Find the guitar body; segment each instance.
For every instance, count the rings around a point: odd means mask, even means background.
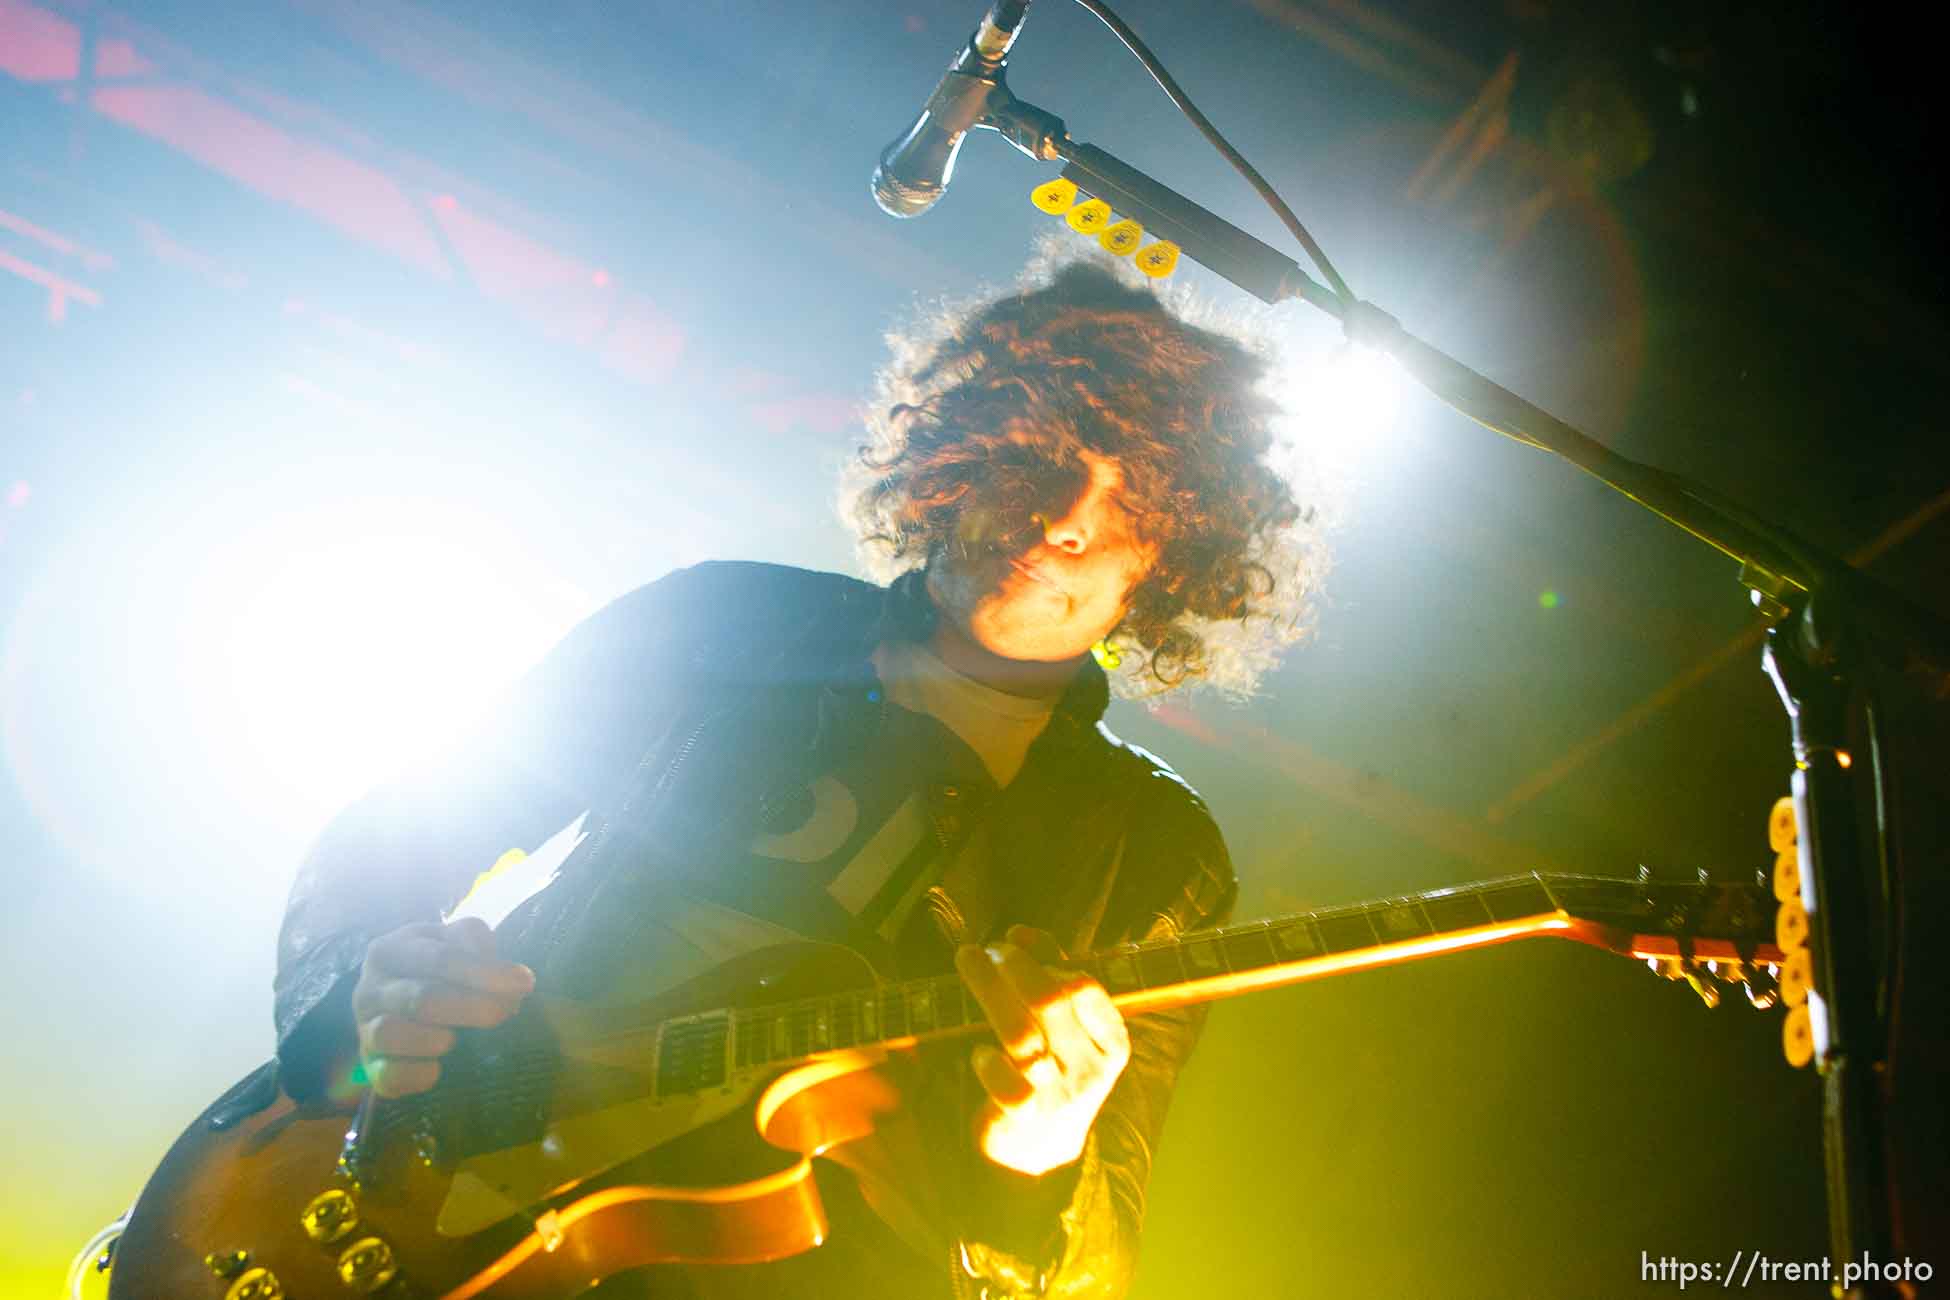
[[[661,1103],[650,1099],[649,1057],[616,1047],[627,1025],[652,1026],[704,1010],[745,1008],[871,984],[871,968],[846,948],[795,943],[748,954],[644,1004],[601,1009],[534,998],[515,1023],[473,1036],[477,1043],[541,1022],[564,1058],[615,1078],[640,1077],[637,1097],[541,1118],[533,1140],[447,1157],[397,1133],[359,1163],[357,1185],[336,1172],[349,1127],[362,1116],[353,1106],[300,1105],[284,1094],[253,1114],[229,1122],[238,1089],[203,1113],[173,1145],[140,1196],[115,1250],[109,1300],[246,1300],[367,1293],[460,1300],[483,1293],[497,1300],[572,1296],[616,1272],[661,1262],[748,1263],[779,1259],[818,1246],[828,1228],[809,1162],[819,1152],[850,1166],[895,1215],[915,1212],[892,1193],[919,1185],[919,1144],[894,1125],[891,1144],[875,1134],[902,1103],[901,1061],[878,1049],[836,1053],[797,1068],[732,1072],[722,1088]],[[351,1227],[331,1209],[304,1222],[315,1198],[335,1191],[350,1198]],[[227,1277],[205,1260],[230,1260]]]
[[[533,997],[507,1025],[463,1033],[430,1094],[351,1107],[294,1103],[263,1070],[210,1108],[178,1140],[144,1190],[114,1251],[110,1300],[275,1300],[282,1296],[376,1294],[401,1300],[561,1300],[619,1273],[660,1264],[761,1264],[808,1251],[826,1239],[829,1224],[811,1172],[815,1155],[846,1168],[867,1206],[924,1259],[948,1259],[953,1188],[937,1185],[918,1114],[951,1097],[924,1088],[917,1055],[989,1030],[976,1000],[953,974],[878,985],[864,959],[843,947],[796,942],[756,949],[642,1003],[600,1007]],[[1758,885],[1677,884],[1532,872],[1481,883],[1118,946],[1067,963],[1102,986],[1126,1017],[1288,984],[1532,937],[1554,936],[1628,956],[1718,1001],[1717,984],[1744,985],[1757,1006],[1768,1004],[1785,954],[1775,941],[1774,902]]]

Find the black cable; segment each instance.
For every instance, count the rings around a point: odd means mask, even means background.
[[[1255,189],[1310,255],[1319,271],[1346,308],[1351,309],[1359,302],[1305,227],[1272,187],[1196,108],[1140,38],[1100,0],[1076,0],[1111,31],[1140,62],[1172,102]],[[1706,486],[1661,470],[1645,468],[1663,488],[1707,506],[1774,547],[1788,562],[1801,566],[1801,575],[1782,574],[1797,585],[1814,584],[1823,572],[1790,533],[1772,525]],[[1528,446],[1562,455],[1567,454],[1522,431],[1519,421],[1503,420],[1474,408],[1475,404],[1446,395],[1432,384],[1430,389],[1467,417]],[[1577,456],[1565,456],[1587,470],[1592,468]],[[1654,507],[1654,511],[1673,522],[1677,520]]]
[[[1349,287],[1329,261],[1326,254],[1271,185],[1223,137],[1201,111],[1194,106],[1148,48],[1127,25],[1098,0],[1076,0],[1080,5],[1100,20],[1141,63],[1167,96],[1230,164],[1244,176],[1307,251],[1323,277],[1345,304],[1357,301]]]
[[[1654,470],[1667,486],[1719,512],[1734,523],[1746,529],[1777,549],[1782,557],[1800,568],[1800,573],[1784,573],[1777,575],[1807,590],[1812,590],[1821,580],[1825,572],[1793,534],[1755,514],[1721,492],[1704,484],[1665,470]]]

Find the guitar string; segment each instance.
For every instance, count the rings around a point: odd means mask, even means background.
[[[1425,907],[1428,901],[1445,897],[1478,901],[1500,889],[1538,884],[1536,876],[1513,876],[1468,887],[1467,892],[1444,889],[1357,904],[1338,906],[1121,946],[1076,958],[1070,965],[1083,973],[1100,974],[1108,962],[1122,960],[1136,964],[1149,955],[1167,951],[1181,953],[1191,948],[1284,933],[1305,925],[1354,918],[1366,919],[1413,904]],[[865,989],[798,999],[746,1012],[731,1010],[733,1017],[753,1017],[764,1011],[774,1020],[804,1013],[816,1014],[824,1002],[829,1008],[849,1000],[862,1007],[869,993]],[[887,985],[870,995],[882,1001],[911,1002],[913,994],[922,992],[967,994],[965,985],[953,975],[931,977]],[[611,1031],[590,1041],[597,1042],[621,1041],[658,1032],[662,1023]],[[1247,971],[1283,961],[1278,950],[1270,947],[1265,954],[1255,953]],[[1431,919],[1428,931],[1399,936],[1401,942],[1426,937],[1439,931]],[[1396,941],[1376,933],[1373,943],[1355,946],[1370,947]],[[1486,908],[1480,922],[1487,923],[1497,919]],[[1191,968],[1181,963],[1182,979],[1191,978]],[[1238,973],[1240,969],[1227,962],[1222,973]],[[1221,946],[1220,953],[1229,958],[1238,954]],[[880,1041],[906,1036],[889,1034]]]
[[[789,1065],[837,1051],[910,1037],[951,1036],[978,1031],[986,1026],[966,1017],[953,1024],[941,1024],[938,1014],[943,994],[957,994],[965,1014],[970,995],[957,976],[936,976],[905,982],[871,994],[882,1005],[877,1018],[884,1027],[888,1019],[885,1002],[904,1002],[908,1020],[915,1019],[913,996],[922,991],[935,996],[936,1023],[900,1034],[879,1034],[867,1039],[805,1050],[799,1044],[812,1042],[822,1002],[828,1012],[829,1034],[841,1017],[830,1014],[840,1003],[853,1002],[853,1024],[863,1025],[867,991],[858,990],[797,1000],[747,1012],[728,1009],[728,1039],[741,1029],[754,1034],[755,1051],[747,1066]],[[403,1113],[393,1108],[375,1124],[385,1137],[418,1116],[416,1111],[463,1103],[488,1104],[516,1099],[533,1085],[562,1075],[560,1054],[533,1048],[520,1052],[521,1066],[469,1078],[469,1085]],[[1144,953],[1171,950],[1230,938],[1257,937],[1311,921],[1366,914],[1365,906],[1327,909],[1205,933],[1192,940],[1159,940],[1091,955],[1077,964],[1088,967],[1119,957],[1134,960]],[[607,1033],[588,1040],[601,1045],[655,1034],[666,1026],[658,1024]],[[593,1090],[597,1100],[628,1099],[644,1095],[641,1085],[634,1082]],[[764,1056],[781,1021],[791,1041],[783,1057]],[[1372,906],[1401,905],[1402,900],[1388,900]],[[1269,944],[1272,963],[1280,960]]]
[[[856,990],[801,999],[748,1011],[726,1009],[728,1040],[750,1034],[753,1048],[746,1062],[732,1062],[731,1069],[797,1063],[831,1052],[906,1038],[954,1034],[982,1027],[967,1014],[969,991],[955,976],[934,976],[871,992]],[[1437,932],[1425,909],[1428,901],[1446,896],[1478,902],[1501,887],[1539,884],[1535,876],[1485,882],[1464,892],[1444,890],[1316,911],[1202,933],[1191,939],[1174,938],[1131,945],[1082,958],[1076,966],[1088,970],[1119,958],[1135,964],[1146,954],[1172,950],[1178,955],[1180,975],[1189,976],[1193,967],[1182,960],[1186,948],[1215,943],[1227,974],[1242,969],[1231,960],[1241,954],[1227,940],[1266,938],[1309,924],[1356,918],[1372,921],[1377,914],[1417,904],[1428,930],[1398,937],[1406,940]],[[557,1072],[560,1058],[547,1051],[529,1051],[527,1068],[487,1076],[466,1091],[468,1100],[495,1100]],[[874,1019],[884,1031],[890,1006],[898,1006],[910,1022],[919,1018],[917,996],[927,995],[934,1010],[932,1024],[895,1034],[874,1031],[849,1043],[832,1041],[842,1024],[858,1030]],[[655,1036],[667,1026],[661,1023],[608,1032],[588,1041],[602,1045]],[[1247,971],[1281,961],[1276,945],[1269,943],[1266,949],[1248,954]],[[769,1055],[780,1024],[789,1038],[785,1056]],[[952,996],[961,1002],[959,1020],[944,1024],[945,1002]],[[826,1012],[828,1045],[816,1047],[820,1012]],[[1388,942],[1375,930],[1375,944],[1355,945],[1365,948]],[[879,1014],[866,1016],[870,996]],[[1483,919],[1494,919],[1486,906]],[[850,1007],[851,1015],[835,1014]]]
[[[966,1016],[971,998],[964,984],[953,975],[926,977],[881,988],[815,996],[746,1011],[726,1008],[726,1039],[733,1045],[740,1030],[754,1034],[751,1060],[730,1063],[729,1072],[751,1067],[798,1064],[832,1052],[896,1041],[977,1032],[985,1026]],[[1190,978],[1182,953],[1199,944],[1217,945],[1228,974],[1238,972],[1226,941],[1272,936],[1304,925],[1357,917],[1369,920],[1387,911],[1417,904],[1429,930],[1399,937],[1402,942],[1442,932],[1425,913],[1428,902],[1445,899],[1480,903],[1499,890],[1542,885],[1547,899],[1556,904],[1552,884],[1562,893],[1578,885],[1627,885],[1702,896],[1717,886],[1704,882],[1646,884],[1606,878],[1536,873],[1495,879],[1461,889],[1442,889],[1365,903],[1313,910],[1283,917],[1124,946],[1078,958],[1075,967],[1088,971],[1120,958],[1137,967],[1142,956],[1169,950],[1180,954],[1180,969]],[[429,1098],[423,1109],[446,1109],[449,1103],[503,1101],[552,1076],[562,1077],[561,1056],[546,1049],[526,1049],[521,1068],[476,1077],[471,1087]],[[914,995],[926,992],[937,1009],[934,1024],[900,1034],[880,1034],[848,1044],[803,1050],[798,1044],[812,1041],[819,1011],[827,1011],[828,1037],[839,1020],[850,1019],[856,1029],[867,1021],[860,1013],[873,997],[882,1030],[887,1023],[887,1004],[899,1005],[910,1022],[915,1018]],[[657,1035],[669,1025],[663,1022],[594,1035],[589,1044],[606,1045]],[[417,1115],[388,1106],[372,1120],[383,1137]],[[955,1024],[941,1024],[938,1008],[947,993],[959,997],[964,1018]],[[779,1023],[787,1025],[788,1056],[765,1056]],[[608,1094],[626,1098],[646,1095],[634,1081],[628,1087],[596,1088],[599,1099]],[[1269,943],[1270,960],[1254,960],[1245,971],[1280,963],[1278,949]],[[1376,931],[1376,942],[1336,951],[1351,951],[1391,943]],[[830,1014],[847,1003],[853,1007],[850,1018]],[[1718,889],[1747,890],[1746,886],[1722,885]],[[1496,919],[1485,904],[1484,921]]]
[[[1469,887],[1466,892],[1446,889],[1357,904],[1330,907],[1179,936],[1125,945],[1073,959],[1074,969],[1099,968],[1110,960],[1125,959],[1135,962],[1146,955],[1289,931],[1303,925],[1359,917],[1366,919],[1393,909],[1447,897],[1477,901],[1498,889],[1539,883],[1536,875],[1500,878]],[[930,990],[966,990],[956,976],[933,976],[886,985],[874,995],[884,1000],[897,993],[908,994]],[[820,995],[767,1006],[775,1015],[817,1011],[819,1003],[847,998],[860,999],[866,995],[865,989],[834,995]],[[622,1041],[658,1033],[667,1022],[604,1032],[587,1040],[595,1045]],[[1268,960],[1246,968],[1253,969],[1282,960],[1276,951]],[[1432,923],[1428,933],[1401,936],[1405,941],[1437,933]],[[1496,920],[1486,909],[1483,922]],[[1376,945],[1392,941],[1376,935]],[[732,1015],[753,1015],[732,1010]]]

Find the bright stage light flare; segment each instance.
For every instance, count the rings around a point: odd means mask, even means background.
[[[230,550],[220,571],[205,574],[200,613],[208,676],[194,685],[219,714],[212,718],[257,765],[278,796],[310,815],[326,816],[415,753],[440,742],[545,652],[593,603],[555,585],[494,520],[461,515],[422,503],[390,502],[323,511],[285,521],[250,547]]]
[[[1279,370],[1269,383],[1269,392],[1287,412],[1299,451],[1314,471],[1336,479],[1356,478],[1371,465],[1398,426],[1406,381],[1398,363],[1384,352],[1344,343]]]

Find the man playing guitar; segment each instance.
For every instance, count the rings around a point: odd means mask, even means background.
[[[603,1005],[641,999],[768,944],[808,938],[854,949],[885,979],[955,969],[986,1018],[994,1040],[918,1053],[908,1117],[931,1187],[820,1173],[833,1233],[819,1248],[761,1264],[665,1264],[607,1278],[596,1294],[1118,1297],[1130,1286],[1150,1164],[1172,1086],[1203,1021],[1198,1006],[1124,1018],[1097,982],[1056,968],[1064,955],[1223,923],[1237,890],[1224,843],[1197,795],[1160,760],[1117,739],[1100,722],[1111,688],[1142,696],[1200,681],[1237,694],[1299,633],[1318,567],[1313,534],[1286,481],[1268,464],[1277,409],[1256,390],[1266,362],[1238,340],[1192,323],[1097,264],[1071,263],[1033,287],[940,317],[898,344],[849,479],[848,516],[886,587],[782,566],[706,563],[627,594],[572,632],[475,733],[341,813],[306,858],[281,931],[276,999],[281,1085],[298,1102],[346,1092],[353,1063],[382,1105],[436,1090],[466,1032],[507,1024],[536,992]],[[527,870],[532,878],[494,929],[463,901]]]

